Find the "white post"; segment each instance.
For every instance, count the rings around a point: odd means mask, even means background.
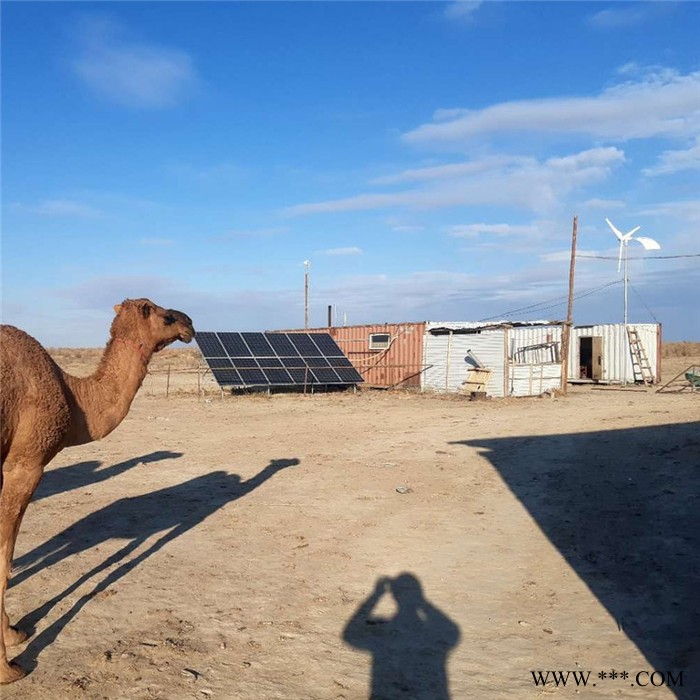
[[[310,261],[305,259],[304,264],[305,269],[304,282],[304,327],[306,331],[309,327],[309,275]]]
[[[628,319],[628,246],[624,243],[624,319],[625,333]]]

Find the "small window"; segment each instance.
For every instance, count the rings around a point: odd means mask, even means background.
[[[369,346],[370,350],[383,350],[388,348],[390,344],[390,334],[386,333],[374,333],[369,335]]]

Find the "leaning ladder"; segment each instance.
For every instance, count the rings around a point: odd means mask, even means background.
[[[632,363],[633,375],[636,382],[639,378],[646,385],[652,384],[654,379],[652,370],[647,356],[637,330],[633,328],[627,327]]]

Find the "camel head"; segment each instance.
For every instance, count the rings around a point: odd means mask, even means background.
[[[141,344],[143,348],[157,352],[177,340],[189,343],[195,336],[192,320],[185,314],[176,310],[163,308],[147,299],[128,299],[113,307],[116,315],[111,328],[111,337],[124,339]]]

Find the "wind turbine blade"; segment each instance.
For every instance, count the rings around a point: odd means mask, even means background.
[[[647,250],[659,250],[661,247],[659,243],[652,238],[644,237],[638,237],[631,239],[638,242]]]
[[[640,226],[638,226],[636,227],[625,234],[625,237],[629,239],[642,227]]]
[[[619,274],[619,271],[620,273],[623,250],[623,246],[624,244],[623,239],[620,239],[619,251],[618,260],[618,268],[617,270]]]
[[[623,239],[623,234],[614,226],[610,220],[606,217],[605,219],[607,223],[612,230],[620,241],[624,240]]]

